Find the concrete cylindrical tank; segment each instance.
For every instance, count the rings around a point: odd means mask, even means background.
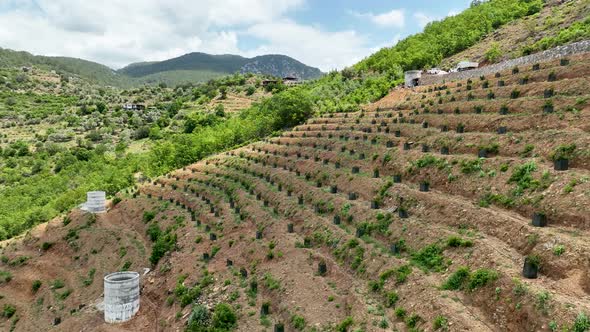
[[[106,201],[106,193],[103,191],[92,191],[87,193],[87,197],[86,208],[87,208],[89,212],[96,213],[104,212],[105,211]]]
[[[140,305],[139,273],[135,272],[115,272],[104,277],[104,318],[107,323],[116,323],[128,321],[136,314],[139,309]]]

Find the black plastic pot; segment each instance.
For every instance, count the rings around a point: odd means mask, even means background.
[[[437,114],[443,114],[443,110],[442,109],[438,109],[437,112]]]
[[[509,111],[508,108],[509,107],[503,106],[500,108],[500,112],[498,112],[502,115],[507,115]]]
[[[330,192],[333,194],[336,194],[338,190],[337,186],[336,185],[332,185],[330,188]]]
[[[269,314],[270,312],[270,304],[268,303],[263,303],[261,307],[260,314],[261,316],[265,316]]]
[[[398,211],[398,216],[403,219],[408,218],[408,214],[407,210],[403,208],[399,208]]]
[[[287,229],[288,233],[293,233],[294,231],[294,225],[291,223],[290,223],[286,226],[288,226]]]
[[[524,262],[523,269],[523,277],[525,278],[532,279],[536,279],[538,274],[538,265],[536,264],[531,263],[528,257],[526,257]]]
[[[390,250],[392,254],[399,254],[401,251],[398,245],[396,244],[398,243],[395,243],[390,246]]]
[[[447,132],[448,130],[448,126],[444,125],[442,126],[441,127],[441,132]]]
[[[504,87],[505,85],[505,81],[501,80],[499,80],[497,84],[499,88],[500,87]]]
[[[335,164],[335,168],[338,169],[341,167],[340,162],[336,162]]]
[[[547,216],[543,213],[534,213],[532,219],[532,225],[536,227],[546,227],[547,225]]]
[[[507,130],[507,127],[503,126],[499,127],[497,130],[497,134],[506,134]]]
[[[304,200],[302,196],[299,196],[298,199],[298,203],[299,205],[303,205],[304,204]]]
[[[379,203],[376,201],[371,201],[371,209],[379,209]]]
[[[540,64],[537,63],[533,65],[532,68],[533,71],[537,71],[540,70]]]
[[[440,151],[441,154],[444,155],[449,155],[449,148],[447,147],[442,147]]]
[[[353,192],[350,192],[348,196],[349,200],[356,200],[358,197],[357,193]]]
[[[428,128],[429,125],[428,122],[423,122],[422,124],[422,128]]]
[[[356,237],[362,237],[364,234],[364,229],[360,228],[356,228]]]
[[[456,132],[459,133],[464,133],[465,128],[463,127],[465,126],[459,125],[458,125],[456,129]]]
[[[255,236],[257,240],[263,239],[262,238],[262,232],[260,231],[256,231]]]
[[[386,143],[386,147],[389,148],[395,147],[394,146],[394,142],[392,141],[387,141]]]
[[[428,192],[429,190],[429,183],[423,182],[421,183],[420,184],[420,191],[423,192]]]
[[[544,98],[549,98],[553,97],[554,93],[554,90],[552,89],[548,89],[544,90]]]
[[[546,113],[552,113],[554,112],[554,108],[553,105],[545,105],[543,108],[543,112]]]
[[[401,183],[402,179],[402,176],[400,175],[393,175],[393,182],[396,183]]]
[[[360,168],[357,166],[353,166],[352,169],[352,174],[358,174],[360,172]]]
[[[214,241],[217,240],[217,237],[215,233],[210,233],[209,235],[210,241]]]
[[[394,134],[395,134],[395,137],[401,137],[401,131],[400,130],[396,130]]]
[[[322,276],[326,274],[327,272],[327,266],[326,262],[322,261],[321,260],[318,264],[318,274]]]
[[[233,261],[229,259],[227,259],[226,262],[226,266],[233,266]]]
[[[284,324],[280,323],[278,323],[274,325],[274,332],[283,332],[285,331]]]
[[[411,145],[410,144],[406,142],[405,144],[404,142],[403,149],[404,150],[409,150],[411,149]]]
[[[429,152],[429,146],[426,144],[422,144],[422,152],[425,153]]]
[[[336,225],[339,225],[341,222],[341,217],[338,215],[334,215],[333,219],[333,223]]]
[[[569,59],[560,59],[560,64],[561,66],[565,66],[569,65],[570,61]]]
[[[379,178],[379,170],[374,170],[373,174],[373,178]]]
[[[569,160],[567,159],[558,159],[554,161],[554,170],[559,171],[564,171],[568,170],[569,166]]]
[[[203,260],[206,261],[207,261],[211,258],[210,257],[209,253],[205,252],[202,256],[203,256]]]
[[[360,153],[359,156],[358,160],[359,159],[360,160],[364,160],[365,158],[365,154],[364,153]]]

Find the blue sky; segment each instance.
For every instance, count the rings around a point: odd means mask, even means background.
[[[470,1],[462,0],[437,1],[433,0],[395,1],[373,0],[197,0],[100,0],[0,0],[0,47],[29,51],[35,54],[72,56],[99,62],[117,69],[131,62],[161,60],[191,52],[224,53],[252,56],[272,53],[285,54],[323,70],[338,69],[351,65],[381,48],[393,45],[399,40],[422,29],[427,22],[458,13],[469,6]]]

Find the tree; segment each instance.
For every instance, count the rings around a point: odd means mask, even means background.
[[[313,112],[313,104],[309,92],[300,88],[294,88],[277,94],[263,102],[261,109],[263,113],[272,114],[275,116],[275,129],[291,127],[295,126],[303,122],[311,116]]]
[[[230,305],[224,303],[220,303],[216,305],[212,319],[212,324],[214,328],[228,330],[235,328],[237,321],[237,317],[233,309]]]
[[[227,87],[225,86],[221,86],[219,89],[220,95],[220,99],[226,99],[227,97]]]

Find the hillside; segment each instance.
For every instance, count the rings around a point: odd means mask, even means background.
[[[590,203],[588,134],[590,53],[569,57],[567,63],[558,59],[484,77],[409,90],[399,89],[363,111],[331,114],[313,118],[278,137],[219,154],[121,193],[108,213],[94,216],[75,211],[4,245],[0,304],[17,319],[0,321],[6,328],[11,324],[22,330],[79,330],[84,327],[100,331],[112,331],[95,307],[102,297],[101,276],[116,269],[149,270],[142,278],[142,307],[136,319],[116,327],[120,331],[188,329],[198,331],[208,324],[236,324],[238,331],[257,331],[283,324],[286,330],[361,331],[403,330],[494,331],[586,331],[590,327],[588,291],[588,226],[590,222],[585,208]],[[526,259],[539,271],[536,279],[523,278],[522,269]],[[554,170],[553,159],[568,158],[569,170]],[[533,226],[533,215],[543,222]]]
[[[96,84],[118,86],[129,86],[131,83],[127,77],[117,74],[117,72],[106,66],[93,62],[81,59],[65,57],[58,57],[38,56],[22,51],[16,51],[0,48],[0,67],[24,67],[37,66],[48,71],[52,70],[65,77],[73,76],[82,78],[91,83]]]
[[[319,69],[307,66],[292,58],[282,55],[267,55],[255,57],[250,59],[234,55],[213,55],[202,53],[191,53],[176,58],[158,62],[154,62],[134,64],[121,69],[117,72],[136,78],[143,78],[152,77],[157,74],[162,80],[174,80],[182,82],[186,80],[205,81],[213,75],[221,76],[238,72],[273,76],[278,77],[293,76],[304,79],[312,79],[320,77],[322,73]]]
[[[590,39],[590,0],[575,0],[564,2],[555,0],[548,1],[546,6],[538,13],[515,21],[487,36],[481,41],[469,48],[444,60],[440,65],[444,68],[451,68],[459,62],[466,59],[483,63],[492,63],[518,57],[568,43],[586,39]]]

